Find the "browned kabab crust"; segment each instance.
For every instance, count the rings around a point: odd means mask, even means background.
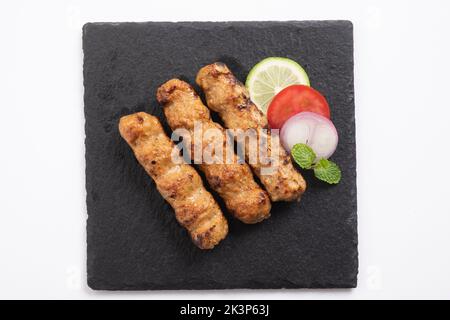
[[[232,129],[254,129],[267,128],[267,118],[256,106],[250,99],[249,93],[246,88],[231,72],[225,64],[219,62],[203,67],[198,73],[196,79],[197,84],[201,87],[205,94],[208,107],[213,111],[218,112],[226,127]],[[302,176],[293,166],[292,162],[288,153],[280,146],[280,160],[278,165],[271,174],[262,174],[262,169],[271,166],[270,164],[264,164],[259,161],[250,165],[268,192],[272,201],[289,201],[300,199],[306,188],[306,183]],[[271,136],[261,132],[259,138],[267,141],[269,149],[271,145]],[[250,151],[245,147],[247,159]]]
[[[174,164],[171,156],[174,146],[171,140],[165,134],[159,120],[155,117],[143,112],[121,117],[119,124],[119,132],[133,150],[136,157],[139,162],[156,183],[157,188],[165,200],[171,205],[175,212],[176,218],[181,225],[187,229],[195,245],[202,249],[211,249],[227,236],[228,230],[228,224],[220,208],[212,196],[204,187],[200,177],[193,167],[187,164]]]
[[[224,201],[227,208],[235,217],[245,223],[256,223],[262,221],[270,216],[271,203],[268,195],[255,181],[248,165],[244,163],[239,163],[236,155],[233,151],[231,161],[225,163],[227,151],[227,147],[224,143],[223,159],[222,163],[217,162],[210,164],[203,162],[199,165],[212,189],[216,191]],[[163,105],[166,118],[172,130],[185,129],[189,132],[192,150],[201,143],[202,147],[201,154],[211,141],[206,135],[201,134],[201,141],[195,141],[194,128],[195,122],[202,124],[202,131],[205,132],[209,129],[216,129],[225,141],[226,133],[220,125],[211,120],[209,111],[189,84],[177,79],[173,79],[160,86],[157,92],[157,100]]]

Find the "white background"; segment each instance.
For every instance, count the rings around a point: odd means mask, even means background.
[[[125,1],[121,3],[106,1],[2,1],[0,11],[0,64],[0,135],[1,139],[0,180],[0,298],[226,298],[283,299],[450,298],[450,132],[449,89],[450,79],[450,6],[448,1],[263,1],[184,1]],[[85,223],[86,219],[84,163],[84,134],[81,32],[82,24],[91,21],[281,20],[304,20],[309,19],[348,19],[354,22],[357,135],[359,240],[360,267],[358,288],[353,290],[261,290],[150,292],[125,293],[95,292],[86,287],[85,262]]]

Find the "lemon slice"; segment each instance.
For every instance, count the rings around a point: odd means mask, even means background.
[[[246,86],[249,91],[251,99],[257,106],[261,110],[266,114],[269,105],[275,95],[282,90],[290,85],[299,84],[310,86],[309,79],[304,69],[296,62],[288,58],[274,57],[270,57],[261,61],[252,68],[246,79]]]

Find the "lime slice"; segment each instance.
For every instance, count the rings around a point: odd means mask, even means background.
[[[278,57],[270,57],[261,61],[252,68],[246,79],[246,86],[249,91],[251,99],[257,106],[261,110],[266,114],[268,106],[275,95],[283,89],[294,84],[310,85],[309,79],[304,69],[297,63],[291,59]]]

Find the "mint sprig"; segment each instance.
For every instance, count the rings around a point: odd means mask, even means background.
[[[329,160],[322,158],[316,163],[314,164],[315,158],[316,160],[316,155],[312,148],[304,144],[295,144],[291,151],[292,156],[294,160],[301,168],[306,169],[313,169],[315,177],[322,181],[326,182],[330,184],[337,184],[341,179],[342,174],[339,166],[335,163]]]

